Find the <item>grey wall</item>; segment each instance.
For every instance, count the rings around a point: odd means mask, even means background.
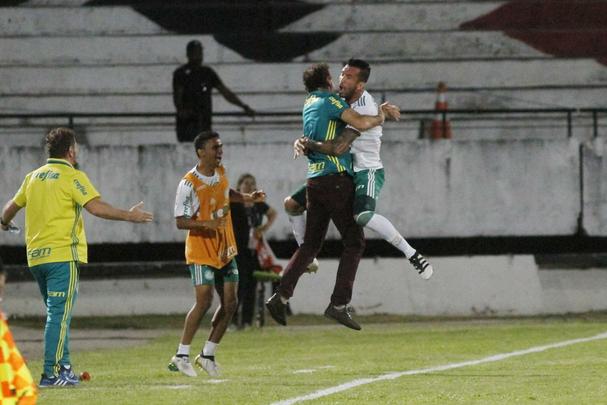
[[[391,220],[406,237],[562,235],[573,234],[576,230],[579,207],[579,142],[574,139],[553,140],[473,141],[448,141],[434,142],[427,140],[401,141],[392,138],[383,145],[382,153],[386,168],[386,183],[381,195],[378,210]],[[175,190],[180,179],[196,162],[190,145],[153,145],[148,146],[93,146],[81,148],[80,164],[106,200],[120,207],[128,207],[143,199],[155,215],[155,223],[146,226],[106,221],[84,214],[89,242],[167,242],[183,240],[184,234],[174,228],[173,211]],[[290,137],[286,136],[284,141],[262,142],[248,142],[236,137],[225,137],[224,159],[232,184],[242,172],[250,172],[257,176],[259,186],[268,193],[268,203],[282,212],[268,237],[276,239],[290,238],[290,226],[281,209],[283,198],[303,183],[306,169],[304,160],[291,160]],[[603,139],[585,145],[585,228],[593,235],[607,235],[607,168],[602,157]],[[9,200],[19,186],[25,174],[43,163],[43,150],[35,147],[5,147],[0,147],[0,201]],[[0,232],[0,244],[17,245],[23,243],[22,237]],[[16,221],[23,225],[23,219],[20,213]],[[337,235],[332,228],[330,237]]]
[[[539,270],[532,256],[488,256],[431,258],[436,273],[431,280],[425,281],[418,277],[405,259],[362,259],[358,272],[351,303],[358,314],[375,314],[380,313],[429,316],[526,315],[598,311],[607,309],[607,298],[602,287],[607,281],[607,272],[603,269],[579,270]],[[193,303],[191,284],[184,264],[182,278],[160,278],[101,280],[81,280],[74,316],[185,313]],[[291,301],[294,312],[321,314],[329,301],[334,283],[338,260],[322,260],[320,270],[315,274],[303,274]],[[8,284],[2,309],[10,315],[43,315],[44,308],[36,283],[31,281]]]

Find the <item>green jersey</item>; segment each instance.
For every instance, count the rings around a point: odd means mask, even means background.
[[[344,129],[346,124],[341,119],[341,114],[350,107],[345,100],[333,93],[326,91],[314,91],[309,93],[304,105],[303,112],[303,128],[305,136],[317,141],[324,141],[334,139]],[[352,175],[352,158],[351,153],[347,152],[337,157],[327,155],[317,152],[310,152],[308,155],[308,170],[307,177],[312,178],[342,172],[347,172]]]

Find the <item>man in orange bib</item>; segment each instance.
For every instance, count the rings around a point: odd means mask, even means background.
[[[195,359],[195,364],[213,377],[219,376],[219,372],[215,359],[215,352],[237,307],[238,272],[234,258],[237,253],[229,202],[261,202],[265,200],[265,194],[262,190],[247,194],[230,189],[225,168],[221,163],[223,152],[223,145],[217,132],[201,132],[193,141],[199,163],[183,177],[178,187],[175,204],[176,228],[188,230],[185,249],[186,261],[190,270],[196,300],[186,317],[182,337],[175,356],[170,360],[169,369],[193,377],[197,375],[189,360],[190,345],[204,315],[212,303],[214,288],[220,299],[220,304],[213,317],[211,331],[202,351]]]

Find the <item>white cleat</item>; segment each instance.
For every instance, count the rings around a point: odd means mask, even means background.
[[[195,377],[198,375],[189,360],[189,357],[177,356],[173,356],[171,360],[171,365],[169,365],[169,369],[175,369],[185,375],[191,377]],[[170,366],[174,366],[174,368]]]
[[[195,364],[202,369],[211,377],[217,377],[220,375],[219,368],[217,364],[214,359],[214,355],[212,358],[206,358],[199,355],[195,358]]]
[[[317,259],[315,257],[313,260],[308,266],[306,270],[306,272],[311,273],[315,273],[318,271],[319,267],[319,263]]]
[[[415,269],[422,278],[422,279],[427,280],[431,278],[433,274],[433,268],[425,257],[424,257],[417,251],[409,260],[412,265],[413,265]]]

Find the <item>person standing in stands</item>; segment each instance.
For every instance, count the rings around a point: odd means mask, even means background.
[[[78,385],[78,378],[71,367],[69,345],[71,316],[78,292],[80,263],[87,263],[87,244],[82,216],[83,209],[100,218],[138,223],[144,223],[153,221],[153,214],[142,210],[143,202],[138,203],[128,210],[116,208],[103,200],[84,172],[78,169],[78,147],[74,131],[67,128],[55,128],[44,137],[48,158],[46,164],[27,174],[15,196],[5,204],[0,217],[1,230],[8,231],[12,225],[11,221],[20,209],[25,208],[25,237],[28,266],[39,287],[47,312],[44,340],[44,365],[39,387],[64,387]]]
[[[212,88],[217,89],[227,101],[243,109],[246,114],[253,116],[255,112],[225,85],[213,69],[202,64],[203,60],[203,47],[200,41],[192,40],[187,44],[186,51],[188,62],[174,71],[173,76],[173,99],[176,110],[176,130],[178,142],[192,142],[200,132],[212,130]]]

